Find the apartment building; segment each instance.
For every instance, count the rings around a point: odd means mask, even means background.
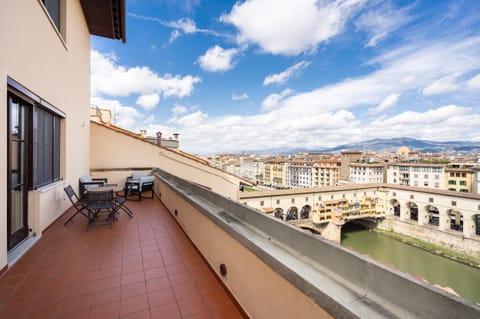
[[[445,181],[446,189],[451,191],[471,193],[474,191],[475,171],[470,168],[445,168]]]
[[[333,186],[337,184],[340,178],[341,172],[341,167],[342,163],[341,160],[331,159],[320,160],[316,161],[313,165],[313,187],[322,187]]]
[[[350,163],[350,181],[356,184],[377,183],[383,183],[385,178],[385,164],[356,163]]]
[[[63,189],[68,182],[76,188],[79,177],[89,172],[90,149],[90,34],[125,41],[125,1],[96,1],[36,0],[31,1],[0,1],[0,40],[3,48],[0,52],[0,99],[6,105],[1,109],[0,122],[1,142],[0,179],[0,229],[0,271],[8,265],[10,252],[30,244],[41,236],[42,232],[69,208],[69,202],[64,200]]]
[[[419,187],[423,187],[439,189],[445,189],[445,165],[439,164],[404,163],[387,163],[387,183],[401,185]]]
[[[274,187],[282,188],[286,187],[286,177],[285,160],[269,160],[264,162],[264,184]]]
[[[313,182],[314,170],[313,163],[309,161],[290,161],[285,163],[286,183],[286,187],[293,188],[309,188],[313,187]]]

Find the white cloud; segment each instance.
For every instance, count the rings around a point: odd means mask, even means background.
[[[268,111],[278,107],[281,100],[290,95],[294,92],[292,89],[286,89],[279,94],[275,93],[276,94],[270,94],[267,98],[266,97],[262,103],[262,110],[264,111]]]
[[[400,95],[398,94],[389,94],[377,107],[373,108],[371,108],[367,111],[371,114],[377,114],[396,105],[398,101]]]
[[[159,102],[160,100],[160,98],[158,94],[148,94],[146,95],[142,95],[137,98],[136,103],[137,104],[141,106],[146,110],[151,110],[155,108]]]
[[[221,22],[233,24],[238,30],[237,40],[238,44],[251,43],[259,45],[263,51],[274,54],[294,55],[315,50],[320,43],[327,41],[341,32],[345,23],[365,1],[361,0],[347,0],[331,2],[311,0],[251,0],[236,3],[229,14],[222,15]]]
[[[369,47],[373,47],[377,45],[377,43],[384,39],[390,34],[401,27],[410,22],[412,18],[408,15],[409,7],[400,9],[392,7],[392,5],[388,2],[386,2],[378,8],[367,11],[359,17],[355,24],[358,30],[364,30],[371,35],[366,46]]]
[[[167,44],[171,44],[172,43],[178,38],[182,35],[180,31],[176,29],[174,30],[173,30],[170,36],[169,40]]]
[[[480,74],[477,75],[469,80],[467,83],[468,87],[473,88],[480,88]]]
[[[173,108],[171,110],[172,113],[177,115],[186,113],[187,112],[187,108],[184,106],[179,104],[175,104]]]
[[[304,61],[302,61],[288,68],[284,71],[276,74],[269,75],[264,79],[263,86],[267,85],[277,83],[275,84],[280,84],[285,82],[292,76],[296,74],[303,69],[304,69],[309,66],[310,62]]]
[[[153,17],[144,16],[129,12],[127,15],[134,18],[143,20],[148,21],[152,21],[158,23],[163,26],[174,29],[170,37],[168,44],[170,44],[176,39],[180,36],[184,34],[190,34],[201,33],[210,34],[216,36],[224,36],[212,30],[198,28],[195,22],[188,18],[182,18],[175,21],[168,21]],[[185,1],[181,2],[185,5]]]
[[[432,83],[427,86],[422,90],[422,94],[425,95],[436,95],[450,92],[454,91],[458,88],[458,84],[456,82],[456,78],[457,77],[448,75],[440,78],[436,80]]]
[[[363,122],[351,112],[343,109],[332,112],[320,112],[307,116],[298,112],[296,117],[292,117],[283,110],[279,109],[253,116],[243,116],[233,115],[208,118],[204,113],[192,114],[190,119],[175,120],[170,124],[181,124],[176,121],[191,123],[193,118],[195,125],[171,128],[170,131],[179,131],[182,135],[182,149],[190,152],[203,154],[243,150],[266,149],[296,145],[309,148],[331,147],[343,144],[347,141],[366,140],[371,138],[409,136],[423,139],[436,140],[465,140],[480,141],[480,133],[477,128],[480,124],[480,114],[476,114],[474,109],[452,105],[448,105],[421,112],[406,111],[388,118],[375,119],[371,122]]]
[[[144,121],[145,123],[151,125],[149,124],[154,124],[156,120],[154,115],[153,114],[151,115]]]
[[[238,51],[237,49],[224,49],[217,45],[209,49],[208,49],[204,55],[199,57],[197,61],[201,67],[203,69],[210,72],[224,72],[229,70],[233,68],[233,58],[237,55]]]
[[[187,127],[195,127],[201,124],[204,120],[208,118],[208,114],[205,113],[199,110],[197,111],[189,114],[182,117],[176,117],[176,116],[170,119],[168,123],[172,124],[176,124]]]
[[[369,62],[377,70],[363,76],[351,78],[310,91],[293,95],[280,101],[278,108],[285,108],[292,118],[298,113],[307,114],[313,114],[317,112],[339,109],[380,104],[391,92],[402,95],[409,92],[416,92],[440,78],[453,74],[457,76],[470,73],[480,68],[480,37],[474,37],[448,42],[423,43],[397,49],[376,58]]]
[[[239,95],[233,94],[232,95],[232,100],[236,101],[238,100],[242,100],[247,99],[250,97],[245,93]]]
[[[443,141],[448,140],[461,140],[480,141],[480,134],[477,129],[480,124],[480,114],[476,114],[474,109],[452,105],[446,105],[435,109],[431,109],[423,112],[406,111],[391,117],[373,121],[367,125],[364,131],[366,138],[377,137],[379,131],[385,137],[413,136],[420,139],[437,140]]]
[[[118,100],[113,100],[105,99],[98,97],[91,97],[91,104],[97,106],[102,109],[110,109],[112,117],[111,123],[115,125],[123,128],[132,130],[136,131],[136,128],[139,122],[145,116],[137,111],[134,107],[122,105]]]
[[[190,75],[182,77],[178,75],[175,76],[168,74],[161,76],[145,66],[127,67],[117,64],[117,58],[111,54],[103,54],[93,50],[91,53],[91,83],[93,96],[103,93],[113,96],[128,96],[132,94],[158,94],[164,97],[184,97],[192,94],[195,88],[195,84],[201,81],[201,78]]]

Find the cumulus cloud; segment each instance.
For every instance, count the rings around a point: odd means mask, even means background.
[[[347,0],[331,2],[311,0],[252,0],[236,3],[230,13],[222,15],[220,21],[234,25],[238,29],[237,40],[239,44],[252,43],[257,45],[265,52],[275,54],[294,55],[315,50],[320,43],[327,41],[341,32],[345,23],[363,4],[365,0]]]
[[[469,80],[467,83],[468,87],[473,88],[480,88],[480,74],[477,75]]]
[[[93,50],[91,53],[91,79],[92,95],[97,95],[103,93],[113,96],[128,96],[132,94],[157,94],[166,97],[184,97],[190,95],[194,91],[195,85],[202,79],[191,75],[183,76],[166,74],[161,76],[153,71],[148,67],[144,66],[127,67],[117,64],[118,60],[114,54],[103,54]]]
[[[208,114],[198,110],[198,111],[188,114],[182,117],[178,117],[176,116],[170,119],[168,123],[172,124],[176,124],[187,127],[195,127],[201,124],[204,120],[208,118]]]
[[[137,104],[141,106],[146,110],[151,110],[155,108],[159,102],[160,100],[160,98],[158,94],[148,94],[146,95],[142,95],[137,98],[136,103]]]
[[[187,108],[184,106],[179,104],[175,104],[173,108],[171,110],[172,113],[177,115],[186,113],[187,112]]]
[[[364,13],[356,20],[355,24],[358,30],[363,30],[368,33],[370,37],[365,47],[373,47],[377,45],[377,43],[386,38],[391,33],[409,23],[412,19],[410,15],[409,16],[410,7],[402,8],[395,8],[389,2],[385,2],[381,6],[374,9],[368,10]]]
[[[292,89],[285,89],[285,90],[278,94],[279,93],[270,94],[267,98],[266,97],[262,103],[262,110],[264,111],[268,111],[278,107],[281,100],[290,95],[294,92]]]
[[[320,112],[306,116],[300,113],[295,117],[288,116],[283,109],[275,109],[265,113],[249,116],[230,115],[218,117],[207,117],[200,111],[190,117],[197,120],[195,125],[177,127],[173,129],[182,132],[182,148],[191,152],[203,154],[243,150],[266,149],[274,147],[292,147],[292,145],[301,145],[307,148],[319,148],[336,146],[348,141],[366,140],[371,138],[409,136],[423,139],[436,140],[465,140],[480,141],[480,133],[477,128],[480,124],[480,115],[471,108],[452,105],[447,105],[420,112],[405,111],[390,117],[384,117],[368,122],[363,122],[351,112],[343,109],[332,112]],[[178,125],[177,121],[191,123],[191,119],[184,118],[171,122]]]
[[[302,61],[288,68],[284,71],[276,74],[268,75],[264,80],[263,85],[265,86],[271,84],[280,84],[285,82],[292,76],[309,66],[310,62],[304,61]]]
[[[239,95],[233,94],[232,95],[232,100],[236,101],[239,100],[244,100],[249,98],[248,94],[244,93]]]
[[[233,59],[238,53],[238,49],[224,49],[217,45],[209,49],[208,49],[204,55],[199,57],[197,61],[202,69],[211,72],[224,72],[232,69],[234,64]]]
[[[134,107],[122,105],[120,101],[116,100],[111,100],[98,97],[91,98],[91,103],[101,109],[107,109],[111,111],[111,117],[112,115],[111,123],[117,126],[128,129],[136,131],[136,127],[138,122],[145,116],[138,111]]]
[[[458,84],[456,82],[456,78],[457,77],[448,75],[440,78],[436,80],[432,83],[425,87],[422,91],[423,94],[428,96],[429,95],[436,95],[450,92],[454,91],[458,88]]]
[[[476,113],[474,109],[466,107],[457,106],[452,104],[428,110],[424,112],[406,111],[388,118],[384,118],[368,123],[364,131],[366,137],[377,137],[379,131],[386,137],[395,137],[409,135],[413,133],[415,138],[434,140],[463,140],[480,141],[480,134],[476,128],[480,125],[480,114]]]
[[[373,108],[371,108],[367,111],[371,114],[377,114],[383,112],[383,111],[392,107],[396,105],[398,101],[400,95],[398,94],[389,94],[377,107]]]

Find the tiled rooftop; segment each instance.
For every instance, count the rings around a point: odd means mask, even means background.
[[[78,215],[66,227],[62,224],[74,211],[69,211],[53,225],[29,251],[0,277],[0,318],[149,318],[243,318],[241,313],[198,252],[161,202],[156,199],[145,199],[140,202],[129,201],[127,205],[136,213],[132,219],[122,213],[113,227],[95,227],[86,232],[86,218]]]

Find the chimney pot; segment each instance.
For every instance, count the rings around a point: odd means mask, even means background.
[[[156,140],[158,146],[161,146],[162,134],[161,132],[157,132],[156,135],[157,139]]]
[[[178,141],[179,133],[174,133],[173,135],[175,140]]]

